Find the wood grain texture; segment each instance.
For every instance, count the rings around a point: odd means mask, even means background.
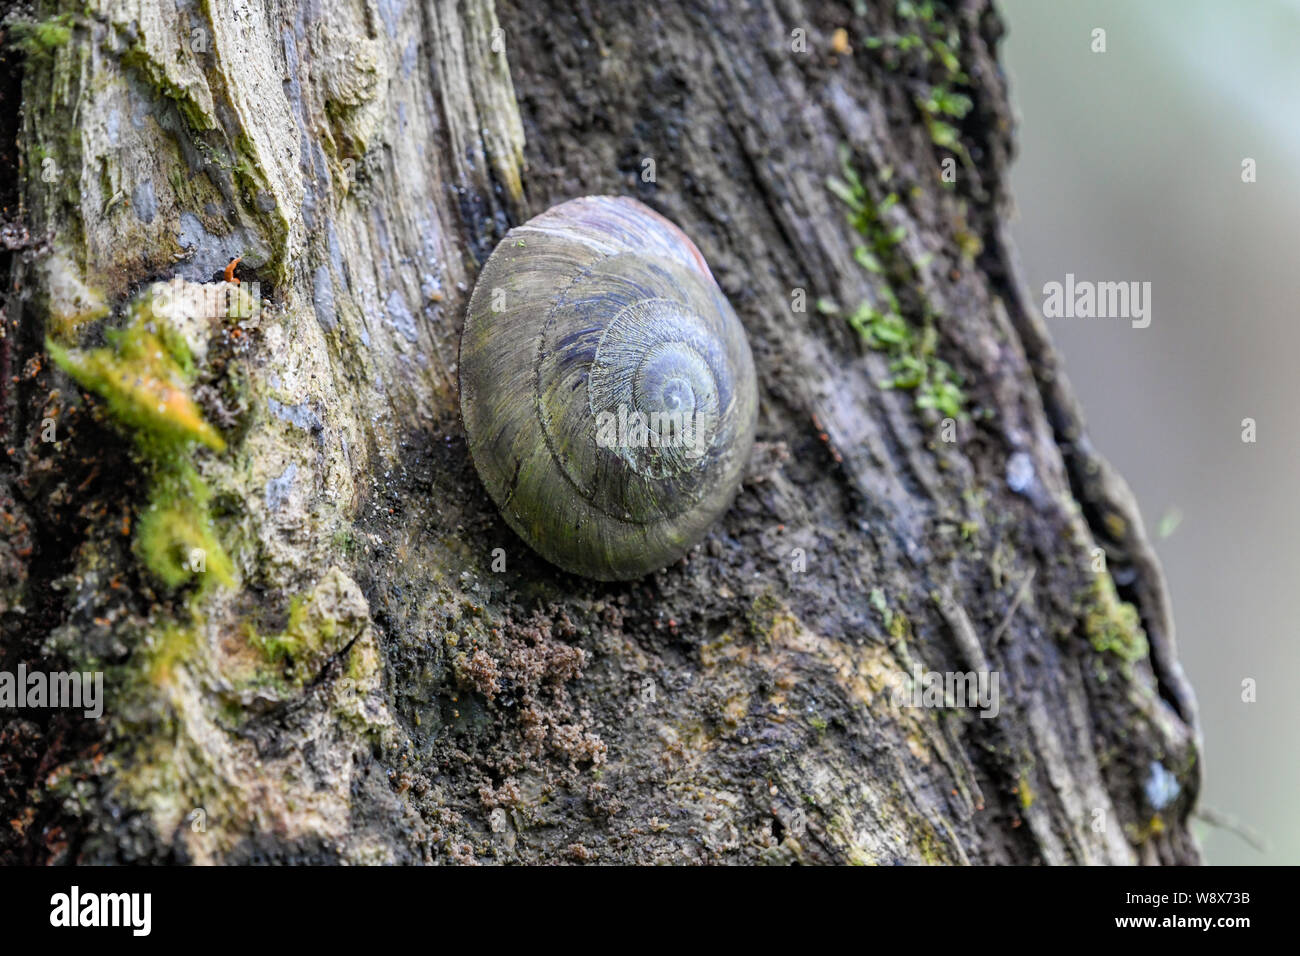
[[[188,5],[99,0],[71,15],[71,41],[25,58],[17,169],[6,169],[33,242],[5,253],[11,280],[4,304],[6,385],[0,520],[13,530],[0,546],[0,669],[41,662],[108,671],[105,719],[93,724],[60,712],[0,714],[1,857],[6,860],[727,862],[1186,863],[1200,860],[1187,823],[1200,783],[1193,699],[1178,669],[1166,590],[1130,495],[1091,445],[1041,321],[1021,286],[1005,231],[1013,124],[995,50],[1002,26],[986,0],[933,5],[960,70],[866,41],[926,31],[889,3],[761,2],[562,3],[471,0],[224,0]],[[639,582],[607,586],[564,575],[530,553],[503,523],[471,468],[457,411],[456,360],[462,317],[478,268],[508,228],[561,201],[585,194],[633,195],[680,225],[699,247],[748,332],[759,380],[758,446],[737,502],[689,559]],[[159,471],[96,400],[44,358],[55,252],[118,313],[70,332],[68,347],[91,349],[149,280],[209,281],[236,254],[267,300],[256,323],[215,324],[193,390],[228,449],[192,452],[192,465],[212,492],[211,523],[233,562],[233,586],[166,590],[142,563],[131,522],[156,494]],[[935,353],[963,378],[968,413],[951,444],[908,389],[887,389],[889,355],[864,346],[843,315],[862,301],[883,307],[888,283],[910,324],[933,323]],[[913,671],[998,671],[999,714],[904,706],[891,689]],[[863,268],[843,204],[827,187],[846,145],[871,198],[898,235],[879,274]],[[954,126],[959,149],[938,145],[924,96],[956,71],[973,106]],[[1178,782],[1174,799],[1153,805],[1155,766]],[[943,158],[959,160],[955,187],[939,179]],[[39,440],[47,417],[60,423],[58,445]],[[1131,601],[1151,652],[1126,624]],[[831,48],[842,27],[851,52]]]

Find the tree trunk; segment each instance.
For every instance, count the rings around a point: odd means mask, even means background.
[[[42,0],[8,16],[2,114],[22,107],[3,144],[8,286],[1,338],[0,671],[103,671],[103,715],[12,706],[0,712],[0,861],[1182,863],[1200,860],[1188,827],[1201,773],[1193,699],[1179,669],[1163,579],[1127,489],[1094,450],[1006,238],[1012,121],[996,51],[1002,25],[987,1],[550,3],[539,0],[92,1],[84,7]],[[457,345],[476,271],[509,226],[579,194],[633,195],[675,221],[697,243],[747,329],[759,374],[758,446],[735,506],[683,562],[630,585],[589,582],[550,568],[508,531],[471,467],[458,411]],[[928,673],[998,675],[994,707],[927,697]],[[238,292],[220,273],[235,255]]]

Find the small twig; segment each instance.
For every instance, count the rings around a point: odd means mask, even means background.
[[[1236,835],[1253,848],[1261,853],[1269,853],[1269,847],[1266,839],[1251,828],[1232,817],[1211,808],[1203,806],[1194,811],[1193,816],[1212,826],[1226,830]]]
[[[990,648],[996,648],[1000,640],[1010,624],[1018,608],[1023,601],[1036,574],[1036,568],[1031,567],[1022,582],[1013,599],[1009,609],[1003,620],[993,634],[990,640]]]

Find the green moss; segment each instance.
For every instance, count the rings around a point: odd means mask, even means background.
[[[954,238],[961,252],[963,262],[969,266],[979,256],[983,249],[982,239],[975,233],[962,225],[954,231]],[[963,203],[963,223],[964,221],[964,201]]]
[[[936,145],[957,154],[968,167],[971,163],[969,154],[960,140],[958,131],[946,118],[963,119],[973,105],[969,95],[952,90],[956,86],[970,86],[970,78],[962,69],[958,52],[961,46],[961,33],[956,23],[942,22],[933,3],[902,0],[896,6],[896,14],[903,22],[896,33],[867,39],[864,44],[868,49],[880,51],[889,70],[902,70],[910,76],[920,75],[931,81],[927,91],[915,97],[915,102],[922,115],[931,139]]]
[[[337,531],[332,537],[333,546],[342,554],[346,556],[350,556],[356,551],[357,543],[354,534],[350,529],[345,528]]]
[[[882,622],[887,630],[891,627],[893,616],[892,612],[889,608],[883,591],[878,588],[873,588],[869,595],[869,602],[874,609],[881,615]]]
[[[49,57],[70,42],[73,24],[72,15],[64,13],[40,22],[22,21],[15,22],[9,27],[10,41],[30,57]]]
[[[174,102],[185,122],[197,133],[217,127],[214,119],[206,114],[198,102],[186,89],[175,83],[166,75],[165,68],[151,57],[142,43],[137,41],[122,56],[123,65],[138,71],[161,96]]]
[[[1022,770],[1020,774],[1016,790],[1019,804],[1022,810],[1027,810],[1035,803],[1036,795],[1029,783],[1029,776],[1028,771]]]
[[[150,682],[156,686],[170,685],[174,681],[178,665],[195,658],[200,638],[196,624],[184,625],[169,621],[156,629],[144,646],[144,672]]]
[[[166,454],[194,441],[221,452],[226,447],[222,438],[204,419],[189,393],[194,365],[183,345],[171,334],[149,331],[150,323],[138,317],[128,328],[109,335],[109,347],[80,352],[68,350],[50,339],[46,346],[55,362],[85,388],[102,396],[115,420],[138,433],[153,453]]]
[[[204,589],[213,581],[229,586],[233,582],[232,565],[213,530],[209,505],[212,494],[192,462],[193,446],[200,443],[220,453],[226,442],[204,419],[191,393],[196,371],[192,355],[181,336],[154,312],[147,296],[131,304],[127,326],[107,334],[107,347],[74,351],[49,338],[45,345],[53,360],[82,387],[101,396],[114,423],[133,436],[139,456],[149,470],[150,486],[148,501],[138,517],[134,547],[138,558],[166,586],[172,589],[197,578]]]
[[[288,624],[280,635],[256,638],[255,644],[270,662],[277,663],[303,659],[324,649],[337,634],[338,626],[337,621],[327,617],[309,615],[309,601],[306,595],[299,595],[291,599]]]
[[[896,640],[904,639],[911,631],[909,618],[901,613],[895,613],[888,627],[890,636]]]
[[[346,674],[350,679],[359,682],[366,680],[371,677],[377,665],[373,660],[368,660],[365,648],[359,642],[354,644],[348,658]]]
[[[363,632],[369,614],[354,582],[334,567],[308,592],[296,596],[290,600],[287,623],[279,634],[259,635],[251,627],[247,628],[249,644],[260,652],[267,663],[282,665],[284,678],[293,686],[299,686],[306,680],[317,675],[332,657],[354,642],[348,668],[351,676],[360,679],[376,671],[379,665],[373,654],[357,640]]]
[[[790,619],[788,608],[783,602],[769,591],[764,591],[755,598],[746,617],[747,632],[761,644],[770,643],[773,629],[777,626],[778,621]]]
[[[148,503],[139,517],[134,544],[137,556],[167,587],[176,588],[193,579],[196,574],[206,574],[226,586],[233,584],[233,570],[230,560],[213,530],[209,510],[211,491],[189,461],[179,460],[156,471]]]
[[[1129,842],[1135,845],[1141,845],[1165,832],[1166,826],[1161,815],[1155,813],[1145,824],[1126,824],[1124,828],[1125,835]]]
[[[959,119],[964,118],[973,105],[970,97],[964,94],[951,92],[945,84],[939,84],[932,87],[926,96],[920,100],[918,104],[926,114],[935,116],[944,115]]]
[[[953,864],[952,856],[948,846],[942,839],[936,828],[922,821],[918,821],[918,828],[911,832],[922,863],[928,866],[945,866]]]
[[[259,223],[271,250],[281,249],[289,232],[289,224],[278,203],[265,210],[258,203],[258,196],[275,193],[270,187],[256,145],[245,132],[231,138],[214,116],[207,112],[192,92],[168,75],[166,65],[153,58],[141,41],[135,40],[122,56],[122,62],[137,73],[160,97],[171,101],[190,130],[192,144],[210,165],[226,172],[243,198],[241,205],[244,212]],[[174,191],[181,200],[189,199],[189,205],[201,208],[199,177],[187,177],[173,170],[169,177]],[[288,280],[287,265],[275,254],[261,266],[279,282]],[[209,228],[220,231],[222,223],[208,223]]]
[[[1121,601],[1116,592],[1113,580],[1108,573],[1095,574],[1093,586],[1081,596],[1081,611],[1085,634],[1095,651],[1113,653],[1127,662],[1137,661],[1149,655],[1149,645],[1137,612],[1131,603]]]
[[[885,35],[867,38],[863,43],[867,48],[887,54],[886,64],[891,70],[907,66],[912,73],[931,66],[937,68],[948,82],[969,83],[969,79],[962,69],[956,51],[960,49],[961,35],[956,23],[943,22],[937,15],[936,5],[928,0],[917,2],[910,0],[899,0],[895,7],[896,15],[902,22],[894,32]]]
[[[231,168],[241,189],[251,194],[255,194],[262,188],[259,173],[259,166],[256,159],[257,153],[256,147],[251,138],[244,134],[240,134],[235,141],[235,160]]]
[[[877,277],[878,302],[864,302],[845,318],[867,347],[889,355],[891,377],[880,383],[882,387],[913,390],[917,409],[934,409],[943,417],[964,418],[966,398],[954,369],[935,355],[938,339],[934,315],[927,302],[920,302],[920,323],[909,322],[894,288],[919,289],[920,278],[915,267],[898,248],[905,235],[902,226],[889,226],[885,214],[899,202],[897,193],[891,192],[878,204],[873,201],[866,184],[853,165],[851,150],[842,146],[840,155],[843,179],[829,178],[826,185],[848,208],[847,221],[867,244],[856,247],[855,258],[863,268]]]
[[[893,611],[888,605],[884,592],[877,587],[871,591],[868,598],[870,605],[880,614],[883,625],[892,639],[899,640],[904,638],[911,632],[910,621],[905,613]]]

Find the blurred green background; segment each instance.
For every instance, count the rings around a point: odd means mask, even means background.
[[[1203,805],[1238,820],[1268,841],[1263,853],[1224,828],[1195,824],[1209,863],[1300,863],[1300,709],[1297,622],[1300,617],[1300,418],[1298,295],[1300,291],[1300,0],[997,0],[1009,31],[1003,50],[1019,115],[1019,155],[1011,178],[1018,208],[1014,231],[1030,287],[1041,308],[1043,284],[1073,272],[1078,279],[1152,281],[1152,323],[1144,330],[1115,319],[1048,319],[1098,446],[1122,472],[1134,490],[1168,576],[1182,662],[1197,692],[1205,740]],[[1247,156],[1257,161],[1257,183],[1243,184],[1240,165]],[[1090,52],[1092,29],[1106,29],[1107,53]],[[1257,443],[1241,442],[1241,420],[1257,421]],[[1245,678],[1257,682],[1257,702],[1241,701]]]

